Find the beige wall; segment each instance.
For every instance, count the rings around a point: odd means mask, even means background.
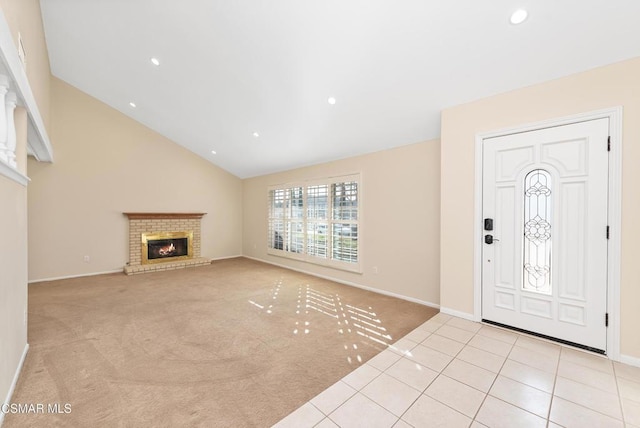
[[[49,130],[49,120],[50,66],[43,26],[39,0],[0,0],[0,5],[10,29],[16,46],[18,42],[18,33],[20,33],[26,54],[26,73],[45,126]]]
[[[27,188],[0,175],[0,235],[4,244],[0,246],[0,404],[4,403],[7,398],[21,358],[27,343],[27,330],[25,319],[27,308]],[[38,0],[0,0],[0,7],[10,27],[16,41],[18,30],[23,34],[26,49],[30,54],[33,65],[27,75],[44,119],[47,120],[49,71],[48,58],[44,41]],[[15,114],[17,145],[16,155],[19,171],[26,171],[26,137],[27,117],[25,109],[17,108]],[[4,415],[0,414],[0,423]]]
[[[0,197],[2,201],[0,212],[0,235],[3,243],[0,247],[0,404],[4,403],[12,383],[14,376],[27,341],[27,331],[24,319],[24,315],[27,310],[27,188],[0,175]],[[27,140],[22,139],[21,145],[25,144]]]
[[[281,173],[244,180],[244,216],[243,253],[248,256],[376,289],[384,292],[397,294],[421,301],[437,304],[439,300],[439,250],[440,146],[439,141],[435,140]],[[347,272],[267,254],[267,186],[300,180],[348,174],[360,171],[362,180],[361,239],[362,274]],[[378,268],[378,274],[373,273],[374,266]]]
[[[640,58],[623,62],[444,110],[442,116],[441,261],[441,307],[472,314],[473,310],[474,215],[475,143],[476,134],[533,122],[623,105],[624,111],[623,146],[621,297],[621,353],[640,359],[640,334],[636,333],[640,322],[640,264],[637,260],[638,255],[637,244],[640,240],[640,193],[637,189],[640,181],[640,78]]]
[[[241,180],[93,98],[54,77],[51,83],[51,137],[55,144],[55,163],[45,164],[29,159],[28,172],[32,181],[29,188],[29,280],[95,273],[121,269],[128,260],[128,221],[122,212],[208,212],[202,221],[202,256],[217,258],[241,254],[242,214],[242,184]],[[85,254],[91,257],[90,264],[83,261]]]

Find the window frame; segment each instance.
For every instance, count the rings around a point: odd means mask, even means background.
[[[305,262],[326,267],[357,273],[362,273],[362,181],[360,172],[355,174],[342,175],[310,180],[303,180],[268,186],[267,193],[267,254]],[[304,236],[302,244],[302,252],[294,252],[287,250],[286,246],[289,239],[287,226],[300,221],[296,218],[287,218],[285,213],[287,209],[283,204],[283,211],[279,213],[272,211],[272,191],[285,191],[285,201],[287,200],[286,193],[296,188],[302,188],[303,199],[302,214],[302,229]],[[356,261],[352,262],[333,259],[333,237],[334,224],[348,224],[356,229]],[[335,184],[357,182],[356,193],[356,219],[334,219],[334,194],[333,185]],[[308,194],[309,187],[326,186],[327,190],[326,218],[309,217],[308,206],[309,199]],[[312,254],[308,254],[310,242],[309,237],[309,223],[326,223],[326,258]],[[277,248],[276,239],[272,233],[282,230],[281,248]],[[281,229],[276,229],[273,225],[280,220],[283,225]]]

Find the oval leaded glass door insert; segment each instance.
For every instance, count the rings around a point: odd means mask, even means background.
[[[523,251],[524,267],[523,290],[550,295],[552,291],[551,276],[551,214],[552,208],[551,185],[551,175],[543,169],[537,169],[528,173],[524,180],[524,246]]]

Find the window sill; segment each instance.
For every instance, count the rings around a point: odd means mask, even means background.
[[[314,265],[333,269],[358,274],[363,274],[361,266],[361,263],[350,263],[331,260],[326,260],[304,255],[299,255],[295,253],[289,253],[281,250],[267,249],[267,254],[290,260],[303,262]]]

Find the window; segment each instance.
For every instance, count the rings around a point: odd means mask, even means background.
[[[359,254],[359,175],[354,175],[318,181],[274,186],[269,189],[268,240],[268,253],[298,259],[348,270],[360,271]]]

